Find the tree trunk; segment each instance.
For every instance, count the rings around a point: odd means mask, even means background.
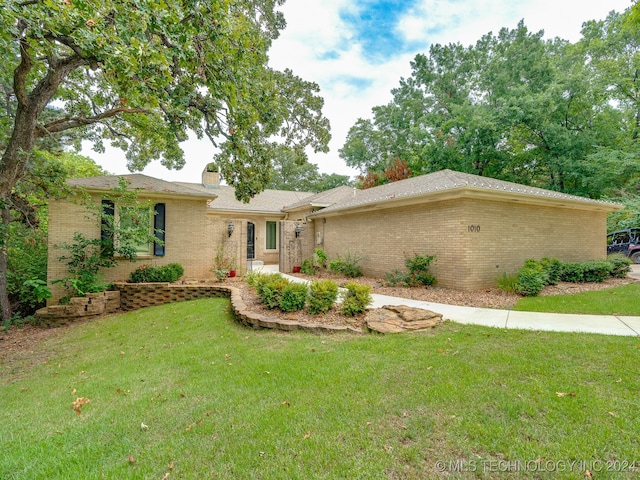
[[[0,228],[0,302],[2,318],[3,322],[9,320],[12,315],[11,306],[9,300],[7,288],[8,247],[8,231],[10,220],[10,210],[7,208],[0,208],[0,214],[2,221]],[[0,200],[0,205],[2,205],[4,201]]]

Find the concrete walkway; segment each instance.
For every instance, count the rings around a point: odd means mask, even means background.
[[[640,316],[588,315],[526,312],[458,306],[373,294],[372,308],[378,308],[384,305],[403,305],[430,310],[442,314],[445,319],[464,324],[472,324],[490,327],[547,331],[570,332],[579,332],[626,336],[640,336]],[[633,265],[630,276],[640,281],[640,265]],[[306,280],[284,274],[283,276],[294,282],[307,282]],[[263,271],[278,272],[277,266],[265,265]]]

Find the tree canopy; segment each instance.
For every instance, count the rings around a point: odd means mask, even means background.
[[[66,145],[80,139],[92,141],[95,149],[102,150],[106,141],[125,151],[130,170],[140,170],[153,159],[170,168],[180,168],[185,161],[180,145],[191,133],[211,139],[215,160],[228,184],[235,187],[237,197],[245,201],[266,187],[275,151],[280,147],[291,149],[304,159],[306,149],[328,151],[329,121],[322,115],[323,99],[318,95],[319,87],[294,75],[291,70],[277,71],[267,66],[269,46],[286,24],[278,9],[285,0],[0,0],[0,93],[0,211],[3,225],[0,234],[0,300],[5,318],[9,313],[6,298],[6,264],[8,227],[14,207],[11,196],[19,181],[35,162],[33,150],[46,150],[50,142]]]
[[[185,162],[180,146],[190,129],[200,138],[206,135],[217,148],[216,159],[227,182],[236,187],[238,198],[247,199],[264,187],[275,149],[280,143],[304,156],[305,147],[326,152],[329,137],[327,120],[322,115],[323,100],[318,96],[319,86],[296,77],[290,70],[276,71],[267,66],[267,50],[285,24],[282,14],[276,10],[283,0],[230,0],[210,1],[184,0],[44,0],[23,1],[3,0],[1,9],[0,54],[3,66],[4,112],[0,140],[3,150],[1,167],[0,195],[10,189],[28,161],[26,157],[38,140],[77,129],[99,149],[107,139],[125,151],[130,169],[140,169],[156,158],[169,168],[180,168]]]
[[[584,23],[581,40],[574,44],[558,38],[545,40],[542,32],[530,32],[522,21],[513,29],[502,28],[497,34],[489,33],[467,48],[459,44],[432,45],[427,54],[418,54],[411,63],[412,73],[409,78],[402,78],[389,104],[374,107],[372,119],[359,119],[350,130],[340,154],[348,165],[360,169],[363,175],[381,175],[399,159],[406,162],[408,169],[416,175],[447,168],[596,198],[637,193],[640,179],[639,145],[640,111],[640,39],[638,31],[627,27],[630,10],[623,13],[612,12],[605,20]]]
[[[319,173],[317,165],[309,162],[307,160],[296,155],[296,153],[286,149],[280,149],[274,159],[274,170],[268,184],[268,188],[283,190],[296,191],[321,192],[340,186],[350,184],[350,177],[346,175]]]

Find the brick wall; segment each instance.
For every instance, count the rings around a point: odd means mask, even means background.
[[[404,270],[405,255],[422,254],[436,256],[432,271],[441,286],[470,290],[495,286],[496,280],[503,272],[515,273],[527,258],[554,257],[566,262],[606,257],[606,212],[532,205],[518,202],[504,202],[479,199],[457,199],[332,217],[316,219],[315,224],[324,241],[322,245],[330,260],[349,251],[362,257],[362,265],[365,275],[380,277],[394,269]]]
[[[279,270],[285,273],[291,273],[294,266],[301,266],[303,260],[307,259],[311,261],[314,250],[314,230],[312,221],[309,223],[301,221],[280,221],[280,247],[282,254],[280,257]],[[300,233],[297,238],[295,234],[296,225],[300,226]]]
[[[140,255],[133,263],[123,258],[116,267],[103,270],[104,278],[107,282],[127,280],[130,272],[144,264],[155,266],[161,266],[170,263],[180,263],[185,269],[184,277],[202,280],[213,278],[212,266],[217,247],[221,245],[232,251],[239,251],[239,245],[228,237],[227,228],[228,219],[207,215],[207,204],[203,199],[191,200],[165,198],[160,201],[166,204],[165,231],[165,256]],[[49,206],[48,267],[48,283],[52,289],[53,297],[49,300],[49,304],[55,304],[65,293],[59,285],[51,285],[52,280],[64,278],[67,274],[66,264],[57,259],[67,251],[59,247],[64,243],[72,243],[74,232],[80,232],[89,238],[100,238],[100,223],[87,209],[70,201],[62,200],[53,200]],[[100,201],[100,197],[95,197],[96,202]]]

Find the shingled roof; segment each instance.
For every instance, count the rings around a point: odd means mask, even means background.
[[[169,182],[142,174],[133,173],[135,174],[101,176],[84,178],[74,178],[67,181],[68,185],[73,187],[96,191],[108,191],[118,187],[120,178],[124,178],[128,183],[129,188],[143,191],[147,193],[162,195],[200,197],[205,197],[211,199],[216,198],[216,192],[209,190],[205,192],[199,191],[177,183],[178,182]]]
[[[308,192],[300,192],[276,190],[265,190],[252,198],[249,203],[245,203],[236,199],[234,187],[226,186],[207,187],[199,184],[180,182],[174,184],[201,192],[213,192],[217,197],[214,201],[210,202],[209,206],[212,210],[234,212],[272,214],[282,215],[284,208],[289,204],[297,203],[315,194]]]
[[[430,196],[436,197],[440,193],[454,193],[459,190],[471,189],[477,192],[495,193],[513,199],[520,197],[527,197],[531,201],[537,199],[576,204],[595,206],[609,210],[615,210],[622,207],[615,204],[590,199],[535,187],[449,170],[442,170],[436,172],[399,181],[364,190],[358,190],[350,196],[318,212],[312,216],[320,216],[354,209],[378,206],[391,206],[400,202],[409,203],[413,200],[417,201]]]
[[[288,205],[283,209],[285,212],[303,208],[324,208],[347,199],[355,194],[356,189],[348,186],[339,186],[332,189],[309,196],[298,202]]]

